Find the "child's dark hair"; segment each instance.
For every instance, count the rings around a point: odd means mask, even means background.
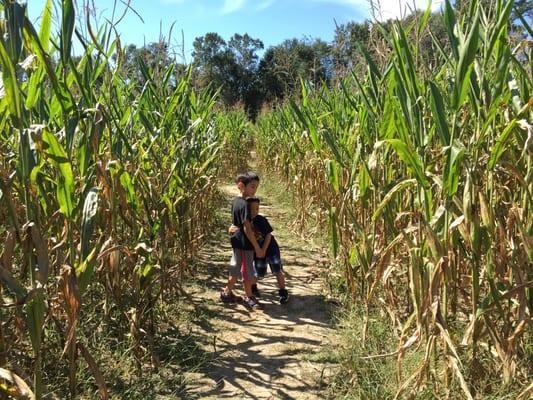
[[[250,182],[255,181],[259,182],[260,180],[259,176],[254,172],[250,171],[247,172],[239,174],[236,178],[236,182],[237,184],[241,182],[245,185],[248,185]]]
[[[260,203],[260,199],[257,197],[248,197],[247,196],[246,201],[249,204],[256,203]]]

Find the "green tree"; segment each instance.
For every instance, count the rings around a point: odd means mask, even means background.
[[[351,70],[364,61],[360,49],[361,47],[369,51],[371,25],[369,21],[358,23],[353,21],[340,25],[336,25],[335,34],[332,46],[332,51],[334,67],[334,72],[337,77],[342,77],[346,75],[347,71]]]
[[[222,99],[226,105],[234,105],[238,100],[238,80],[237,67],[234,55],[228,48],[226,43],[220,35],[211,31],[202,37],[197,37],[193,43],[193,63],[197,78],[197,84],[202,87],[210,86],[214,89],[220,89]]]
[[[331,46],[320,39],[312,40],[288,39],[279,45],[271,47],[267,50],[259,64],[259,77],[266,102],[281,99],[297,91],[300,85],[300,78],[316,87],[323,82],[329,83],[332,75],[332,69]]]
[[[207,33],[206,35],[196,38],[194,42],[193,62],[198,78],[197,83],[201,86],[211,85],[213,88],[220,89],[222,101],[227,106],[232,106],[239,102],[243,104],[249,116],[254,118],[261,103],[261,94],[257,77],[258,62],[259,58],[257,52],[263,49],[263,44],[260,40],[252,38],[247,34],[234,34],[227,43],[218,33]]]
[[[228,43],[228,48],[234,55],[237,66],[236,71],[238,74],[238,85],[239,98],[242,102],[248,115],[254,120],[261,105],[262,101],[262,94],[260,88],[260,82],[258,78],[258,61],[259,57],[257,52],[265,48],[261,40],[252,38],[247,34],[241,35],[235,33]]]

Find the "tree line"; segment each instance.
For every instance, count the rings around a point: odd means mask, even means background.
[[[176,72],[178,76],[190,70],[194,84],[199,88],[209,87],[219,91],[220,105],[230,108],[237,106],[243,107],[249,116],[254,120],[262,106],[273,106],[284,99],[298,93],[302,81],[313,87],[321,85],[333,86],[349,74],[359,74],[371,64],[380,66],[391,51],[391,44],[386,41],[386,33],[393,27],[392,22],[374,23],[367,21],[336,25],[334,38],[330,43],[318,38],[292,38],[265,49],[262,41],[247,34],[234,34],[229,40],[225,40],[217,33],[211,32],[195,39],[193,45],[192,62],[188,65],[176,62],[168,43],[162,41],[139,47],[132,44],[126,47],[126,58],[122,64],[127,76],[136,80],[141,88],[144,81],[139,63],[163,71],[173,62],[177,64]],[[421,44],[416,55],[430,71],[438,53],[449,51],[448,37],[441,12],[427,16],[421,11],[405,17],[402,21],[411,37]],[[517,38],[524,35],[519,16],[531,20],[533,6],[528,0],[516,0],[512,17]],[[456,0],[455,5],[459,15],[466,12],[473,0]],[[420,25],[412,23],[428,16],[425,31],[408,28]]]

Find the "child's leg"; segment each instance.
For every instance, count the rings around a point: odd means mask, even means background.
[[[265,258],[258,258],[254,259],[254,267],[258,278],[264,278],[267,269],[266,262]]]
[[[255,257],[252,264],[253,270],[253,272],[252,285],[256,285],[258,281],[258,273],[257,271]]]
[[[251,280],[246,280],[243,282],[245,294],[248,298],[252,297],[252,284]]]
[[[225,288],[224,287],[224,292],[228,293],[232,292],[238,279],[238,277],[234,276],[229,276],[227,284]]]
[[[229,275],[226,287],[224,289],[224,293],[228,294],[232,293],[239,276],[241,274],[239,266],[241,262],[240,257],[240,249],[233,249],[233,255],[230,261]]]
[[[240,269],[243,281],[244,290],[247,297],[252,297],[252,285],[254,277],[253,259],[254,255],[254,251],[241,250],[241,264]]]
[[[278,293],[279,299],[280,304],[285,304],[288,302],[289,296],[288,292],[285,287],[285,279],[281,263],[281,261],[278,263],[271,263],[270,266],[273,273],[276,277],[279,289]]]
[[[254,275],[251,281],[251,286],[252,294],[256,297],[258,298],[261,297],[257,284],[258,280],[257,275],[254,271]]]
[[[285,289],[285,279],[283,271],[283,268],[280,257],[272,257],[267,259],[268,262],[270,266],[271,271],[276,277],[279,289]]]
[[[281,271],[275,274],[277,281],[279,289],[284,289],[285,287],[285,279],[283,271]]]
[[[235,285],[238,278],[234,276],[230,276],[227,283],[226,287],[220,292],[220,298],[222,302],[227,303],[235,303],[240,301],[243,299],[239,296],[237,296],[233,293],[233,289]]]

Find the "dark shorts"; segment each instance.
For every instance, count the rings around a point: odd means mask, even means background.
[[[267,264],[269,265],[272,273],[276,275],[282,272],[283,270],[281,259],[277,256],[272,257],[260,258],[255,258],[253,263],[254,267],[257,277],[261,278],[265,276],[267,268]]]

